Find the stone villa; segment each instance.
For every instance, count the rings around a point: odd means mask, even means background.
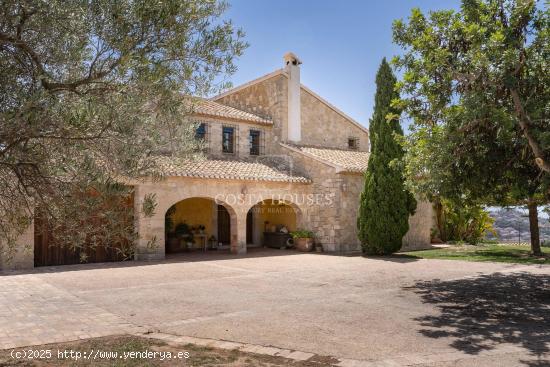
[[[136,183],[134,201],[136,219],[135,223],[139,238],[136,259],[161,259],[172,250],[165,236],[165,218],[168,213],[174,225],[184,224],[201,228],[193,240],[197,248],[208,245],[225,246],[235,253],[245,253],[248,247],[264,245],[266,233],[283,230],[307,229],[315,233],[315,241],[323,246],[324,251],[345,252],[359,249],[356,226],[356,217],[369,155],[369,137],[367,129],[300,83],[300,61],[296,55],[288,52],[284,57],[284,67],[208,100],[200,100],[195,109],[194,118],[200,123],[196,135],[206,143],[207,159],[194,161],[162,158],[160,163],[168,176],[164,181]],[[410,218],[410,229],[404,239],[404,248],[419,248],[429,244],[432,213],[430,203],[419,202],[416,214]],[[18,253],[11,267],[22,268],[55,264],[27,251]],[[145,217],[139,213],[144,197],[154,193],[158,204],[153,217]],[[21,239],[21,243],[34,243],[33,227]],[[155,241],[158,246],[149,246]]]

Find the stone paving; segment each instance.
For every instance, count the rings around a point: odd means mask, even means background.
[[[144,330],[125,321],[119,317],[77,297],[32,275],[1,276],[0,301],[0,349],[5,349],[23,346],[90,338],[118,334],[139,332]]]
[[[188,343],[308,360],[312,355],[333,356],[341,367],[357,367],[417,365],[436,366],[514,366],[523,364],[544,365],[550,358],[550,303],[544,293],[550,283],[550,267],[437,260],[379,259],[302,254],[272,250],[240,256],[201,254],[161,262],[113,264],[97,264],[43,268],[25,274],[10,273],[0,276],[0,349],[68,341],[108,335],[135,334]],[[471,316],[460,312],[476,306],[486,313],[485,303],[505,314],[521,309],[521,318],[480,320],[474,329],[467,322]],[[511,307],[498,309],[499,294],[504,296]],[[480,302],[469,304],[469,297]]]

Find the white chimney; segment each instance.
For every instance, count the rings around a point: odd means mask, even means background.
[[[297,143],[301,141],[301,116],[300,93],[301,86],[300,79],[300,69],[299,65],[302,63],[296,55],[290,52],[289,52],[284,55],[285,66],[285,70],[288,76],[288,116],[287,135],[289,141]]]

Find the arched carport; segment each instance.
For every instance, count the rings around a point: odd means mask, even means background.
[[[216,247],[220,246],[229,248],[231,244],[232,233],[236,231],[236,223],[237,219],[236,214],[232,207],[226,204],[211,198],[199,197],[191,197],[179,201],[173,204],[165,213],[165,249],[166,253],[173,253],[196,249],[205,249],[212,248],[213,243]]]
[[[265,199],[254,204],[247,212],[246,229],[246,241],[248,246],[262,246],[269,245],[266,235],[271,234],[282,234],[291,232],[296,230],[302,225],[302,210],[295,204],[287,200],[271,199]],[[267,236],[272,238],[272,235]]]
[[[252,207],[266,199],[281,200],[284,204],[296,209],[296,227],[303,227],[304,209],[297,200],[292,200],[294,196],[301,197],[309,193],[310,186],[303,184],[293,184],[285,182],[262,182],[230,180],[214,179],[209,180],[184,177],[168,177],[160,181],[151,181],[138,183],[135,187],[135,228],[139,235],[137,242],[136,259],[143,260],[163,259],[166,252],[165,224],[166,212],[175,204],[187,199],[199,198],[214,202],[218,205],[222,205],[228,211],[230,219],[230,248],[232,253],[239,254],[246,253],[247,243],[247,214]],[[146,197],[153,195],[157,204],[153,215],[148,217],[143,214],[142,205]],[[189,223],[194,225],[203,223]]]

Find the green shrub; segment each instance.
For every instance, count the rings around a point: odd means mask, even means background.
[[[290,233],[291,235],[294,239],[301,238],[312,238],[314,237],[314,233],[312,231],[301,229],[299,229]]]
[[[441,223],[438,223],[439,234],[441,239],[447,242],[464,242],[475,245],[484,239],[488,233],[492,233],[496,238],[497,234],[493,226],[495,220],[489,214],[481,205],[470,205],[459,203],[450,200],[442,199],[440,208],[441,212],[438,219]]]
[[[194,241],[194,237],[192,232],[191,229],[187,223],[183,222],[184,223],[180,223],[175,227],[175,231],[174,231],[177,236],[185,239],[189,242],[193,242]]]

